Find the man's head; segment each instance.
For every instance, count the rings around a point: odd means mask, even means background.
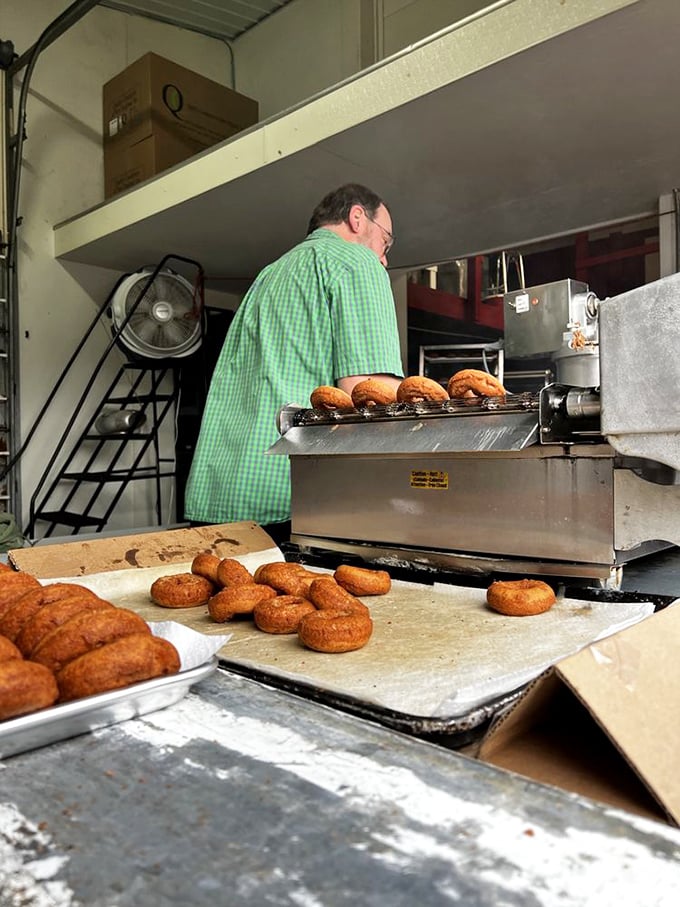
[[[388,253],[394,240],[390,212],[380,197],[367,188],[359,184],[347,184],[326,195],[315,209],[309,222],[308,234],[320,227],[325,227],[332,230],[348,241],[359,243],[373,250],[385,267]]]

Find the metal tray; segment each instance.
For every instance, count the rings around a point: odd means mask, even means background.
[[[167,707],[181,700],[193,685],[206,678],[215,671],[219,663],[216,655],[200,666],[170,676],[158,678],[133,685],[125,688],[59,705],[0,723],[0,758],[5,758],[63,740]]]

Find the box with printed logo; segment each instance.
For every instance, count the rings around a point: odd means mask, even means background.
[[[105,84],[103,90],[103,134],[105,181],[105,194],[107,198],[172,166],[256,123],[258,119],[258,102],[154,53],[147,53]]]

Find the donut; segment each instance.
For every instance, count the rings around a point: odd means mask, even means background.
[[[361,601],[337,583],[332,576],[321,576],[311,583],[309,595],[312,602],[319,610],[327,610],[361,614],[368,616],[370,611]]]
[[[0,721],[37,711],[53,705],[58,697],[58,687],[53,673],[44,666],[21,659],[11,659],[0,664]]]
[[[207,579],[216,586],[218,584],[217,575],[217,569],[220,563],[220,558],[215,555],[208,553],[201,553],[194,558],[191,565],[191,572]]]
[[[351,566],[347,565],[341,565],[336,570],[333,575],[336,582],[345,590],[356,596],[384,595],[391,590],[391,579],[389,573],[385,571]]]
[[[193,573],[178,573],[178,574],[162,576],[153,582],[150,589],[150,597],[155,604],[167,608],[189,608],[206,604],[215,590],[213,583],[204,577]]]
[[[4,613],[10,605],[31,588],[40,588],[41,584],[35,577],[27,573],[12,571],[3,571],[0,577],[0,615]]]
[[[303,616],[316,611],[314,604],[309,600],[299,596],[289,595],[284,595],[257,603],[253,611],[253,616],[256,626],[262,631],[273,634],[291,634],[297,631],[299,623]]]
[[[149,626],[136,612],[122,608],[112,608],[99,611],[85,611],[77,614],[47,634],[31,654],[31,660],[44,665],[56,673],[71,661],[85,653],[122,637],[138,633],[151,633]]]
[[[540,614],[550,609],[556,600],[555,591],[546,583],[539,580],[522,579],[514,581],[495,581],[488,588],[486,598],[488,605],[494,610],[502,614],[512,616],[526,616]]]
[[[377,405],[387,405],[396,402],[396,389],[385,382],[376,379],[370,378],[357,383],[354,387],[351,394],[352,403],[357,409],[362,408],[371,407]]]
[[[46,635],[81,611],[92,611],[115,608],[111,603],[100,599],[92,599],[86,596],[75,595],[43,606],[24,626],[14,642],[27,659]]]
[[[134,633],[89,651],[71,661],[57,673],[56,678],[59,691],[59,702],[65,702],[125,687],[146,680],[178,673],[180,666],[179,654],[170,642],[147,633]],[[47,670],[42,664],[36,666]]]
[[[4,636],[0,635],[0,663],[17,658],[21,659],[22,655],[20,651],[11,640]]]
[[[49,585],[30,589],[8,607],[0,618],[0,633],[15,641],[24,625],[45,605],[75,595],[93,600],[98,600],[98,596],[86,587],[71,583],[55,583]]]
[[[373,625],[370,615],[347,611],[318,610],[302,617],[298,626],[298,638],[307,647],[316,651],[326,653],[341,653],[356,650],[366,645],[372,634]]]
[[[256,569],[254,576],[255,582],[267,585],[284,594],[298,594],[298,589],[302,580],[308,577],[309,573],[303,565],[290,562],[274,562],[262,565]]]
[[[259,602],[276,597],[276,592],[272,587],[261,584],[252,583],[229,587],[218,592],[208,600],[208,612],[211,619],[216,622],[220,623],[228,621],[236,615],[247,615],[252,614],[255,607]]]
[[[448,393],[451,398],[458,398],[470,396],[505,397],[507,391],[499,380],[485,371],[473,369],[465,369],[456,373],[449,379],[447,387]]]
[[[397,402],[406,403],[417,403],[426,401],[443,402],[449,399],[448,393],[438,382],[426,377],[420,376],[412,376],[404,379],[397,388],[396,395]]]
[[[353,404],[352,397],[347,393],[339,388],[332,386],[323,385],[315,389],[310,396],[310,401],[312,408],[322,410],[354,409]]]
[[[251,584],[255,582],[253,575],[249,572],[245,566],[238,561],[232,558],[226,558],[219,561],[217,569],[217,583],[219,586],[226,587],[245,584]]]

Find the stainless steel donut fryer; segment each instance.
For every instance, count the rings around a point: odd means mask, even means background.
[[[325,413],[290,405],[279,414],[280,437],[269,453],[290,456],[292,479],[292,542],[300,547],[355,554],[368,562],[467,572],[584,577],[617,589],[626,562],[680,541],[680,275],[674,275],[613,298],[597,300],[585,285],[568,280],[506,294],[504,351],[508,359],[548,357],[555,366],[557,382],[534,392],[475,402],[400,404],[346,413]]]

